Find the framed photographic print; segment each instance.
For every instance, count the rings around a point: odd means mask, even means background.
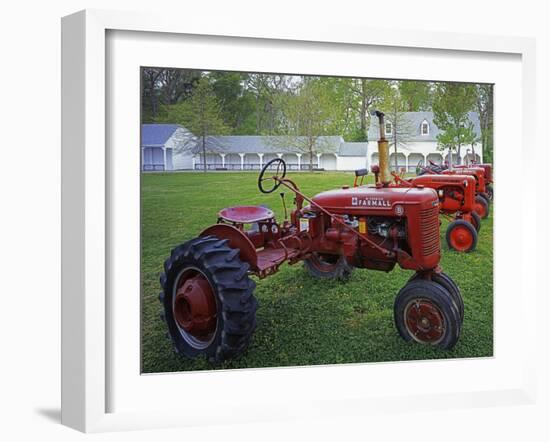
[[[504,217],[499,209],[505,197],[527,205],[533,197],[505,178],[531,147],[532,122],[523,112],[534,98],[533,42],[527,39],[410,32],[382,34],[361,29],[256,29],[230,24],[221,27],[199,22],[183,26],[167,17],[88,10],[63,19],[63,423],[83,431],[192,425],[334,415],[365,414],[373,411],[464,407],[531,401],[534,378],[531,351],[534,323],[526,320],[536,305],[530,278],[517,278],[517,269],[504,253],[503,242],[517,221]],[[522,229],[514,229],[523,247],[518,252],[523,263],[531,246]],[[521,337],[510,323],[524,323]]]

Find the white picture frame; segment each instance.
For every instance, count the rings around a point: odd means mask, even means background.
[[[107,37],[109,32],[140,32],[163,36],[211,36],[219,39],[232,38],[258,42],[273,41],[291,45],[300,43],[337,45],[342,48],[350,47],[399,48],[403,50],[426,50],[436,57],[448,53],[467,53],[482,58],[491,54],[519,57],[521,68],[521,109],[535,108],[535,45],[532,39],[523,38],[406,31],[388,33],[369,28],[303,26],[299,28],[279,23],[275,26],[256,26],[252,23],[216,22],[205,19],[182,24],[177,18],[166,15],[87,10],[62,18],[62,377],[62,423],[85,432],[207,424],[209,420],[198,405],[195,413],[158,408],[154,410],[112,411],[108,397],[114,387],[110,373],[113,357],[108,334],[114,320],[108,295],[110,262],[114,259],[109,248],[114,230],[109,228],[113,211],[113,197],[109,194],[112,165],[107,147],[111,134],[105,128],[110,115],[107,107],[110,77],[106,76],[108,50]],[[508,384],[486,390],[477,386],[461,392],[431,391],[425,395],[382,393],[374,398],[360,391],[350,396],[336,390],[324,396],[293,398],[295,405],[282,407],[274,391],[272,404],[242,402],[237,407],[248,411],[241,422],[251,421],[353,414],[367,414],[374,411],[402,411],[414,404],[415,409],[450,408],[495,405],[502,403],[534,403],[535,377],[534,337],[536,324],[531,321],[525,328],[525,351],[518,355],[522,374]],[[225,379],[231,379],[231,383],[250,382],[256,390],[270,380],[276,370],[256,370],[252,373],[240,370],[234,373],[224,372],[194,374],[193,383],[208,382],[223,386]],[[518,110],[521,114],[521,158],[534,157],[535,120]],[[523,316],[536,309],[534,278],[522,278],[517,283],[520,290],[518,309]],[[339,376],[340,366],[278,370],[281,376],[306,383],[312,372],[326,376]],[[534,243],[528,240],[523,230],[519,229],[521,273],[528,274],[528,255],[534,256]],[[510,188],[510,195],[517,195],[520,207],[536,207],[536,192]],[[360,376],[363,370],[376,371],[376,365],[359,365],[346,368],[346,376]],[[407,363],[409,370],[425,371],[442,369],[415,363]],[[495,239],[495,262],[505,252]],[[494,290],[502,295],[505,304],[506,287],[497,283]],[[528,221],[529,210],[520,210],[520,223]],[[235,422],[221,412],[217,422]],[[400,370],[387,365],[378,371]],[[502,182],[498,187],[505,195],[506,183]],[[454,361],[456,370],[463,368],[460,361]],[[498,265],[505,267],[505,256]],[[507,167],[503,157],[502,164],[502,171]],[[495,351],[495,361],[501,356]],[[162,376],[166,385],[169,378]]]

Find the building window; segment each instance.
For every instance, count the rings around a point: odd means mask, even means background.
[[[429,124],[427,121],[423,121],[421,124],[421,135],[429,135]]]
[[[386,122],[385,125],[385,135],[388,136],[388,135],[391,136],[393,132],[392,127],[392,126],[391,122]]]

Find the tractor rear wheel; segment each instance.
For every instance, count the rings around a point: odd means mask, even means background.
[[[169,335],[177,352],[189,358],[204,356],[212,363],[220,363],[241,353],[247,348],[256,326],[256,316],[257,302],[253,295],[255,284],[248,276],[249,265],[240,260],[238,251],[227,246],[228,241],[212,236],[206,236],[193,239],[175,248],[164,264],[165,273],[161,274],[160,281],[163,290],[159,297],[163,310],[161,316],[167,323]]]
[[[416,279],[407,283],[400,291],[394,303],[394,319],[398,332],[403,339],[408,342],[413,340],[420,343],[432,345],[444,349],[451,349],[459,339],[462,323],[458,307],[447,289],[433,281],[422,279]]]
[[[477,232],[474,226],[470,223],[462,219],[458,219],[449,224],[446,233],[446,241],[450,249],[460,252],[469,252],[475,250],[478,238]]]
[[[311,275],[316,278],[321,278],[334,279],[344,281],[350,278],[354,268],[346,261],[345,257],[340,255],[324,254],[313,252],[310,258],[304,260],[304,266]]]
[[[478,213],[474,211],[470,213],[472,220],[472,224],[475,228],[477,233],[478,231],[479,233],[481,226],[481,218],[478,214]]]

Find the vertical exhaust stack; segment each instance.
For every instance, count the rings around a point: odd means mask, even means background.
[[[385,138],[385,123],[384,119],[385,113],[376,110],[373,114],[378,118],[380,134],[380,137],[378,141],[379,165],[380,171],[380,181],[384,187],[388,186],[392,180],[389,165],[389,146],[388,142]]]

